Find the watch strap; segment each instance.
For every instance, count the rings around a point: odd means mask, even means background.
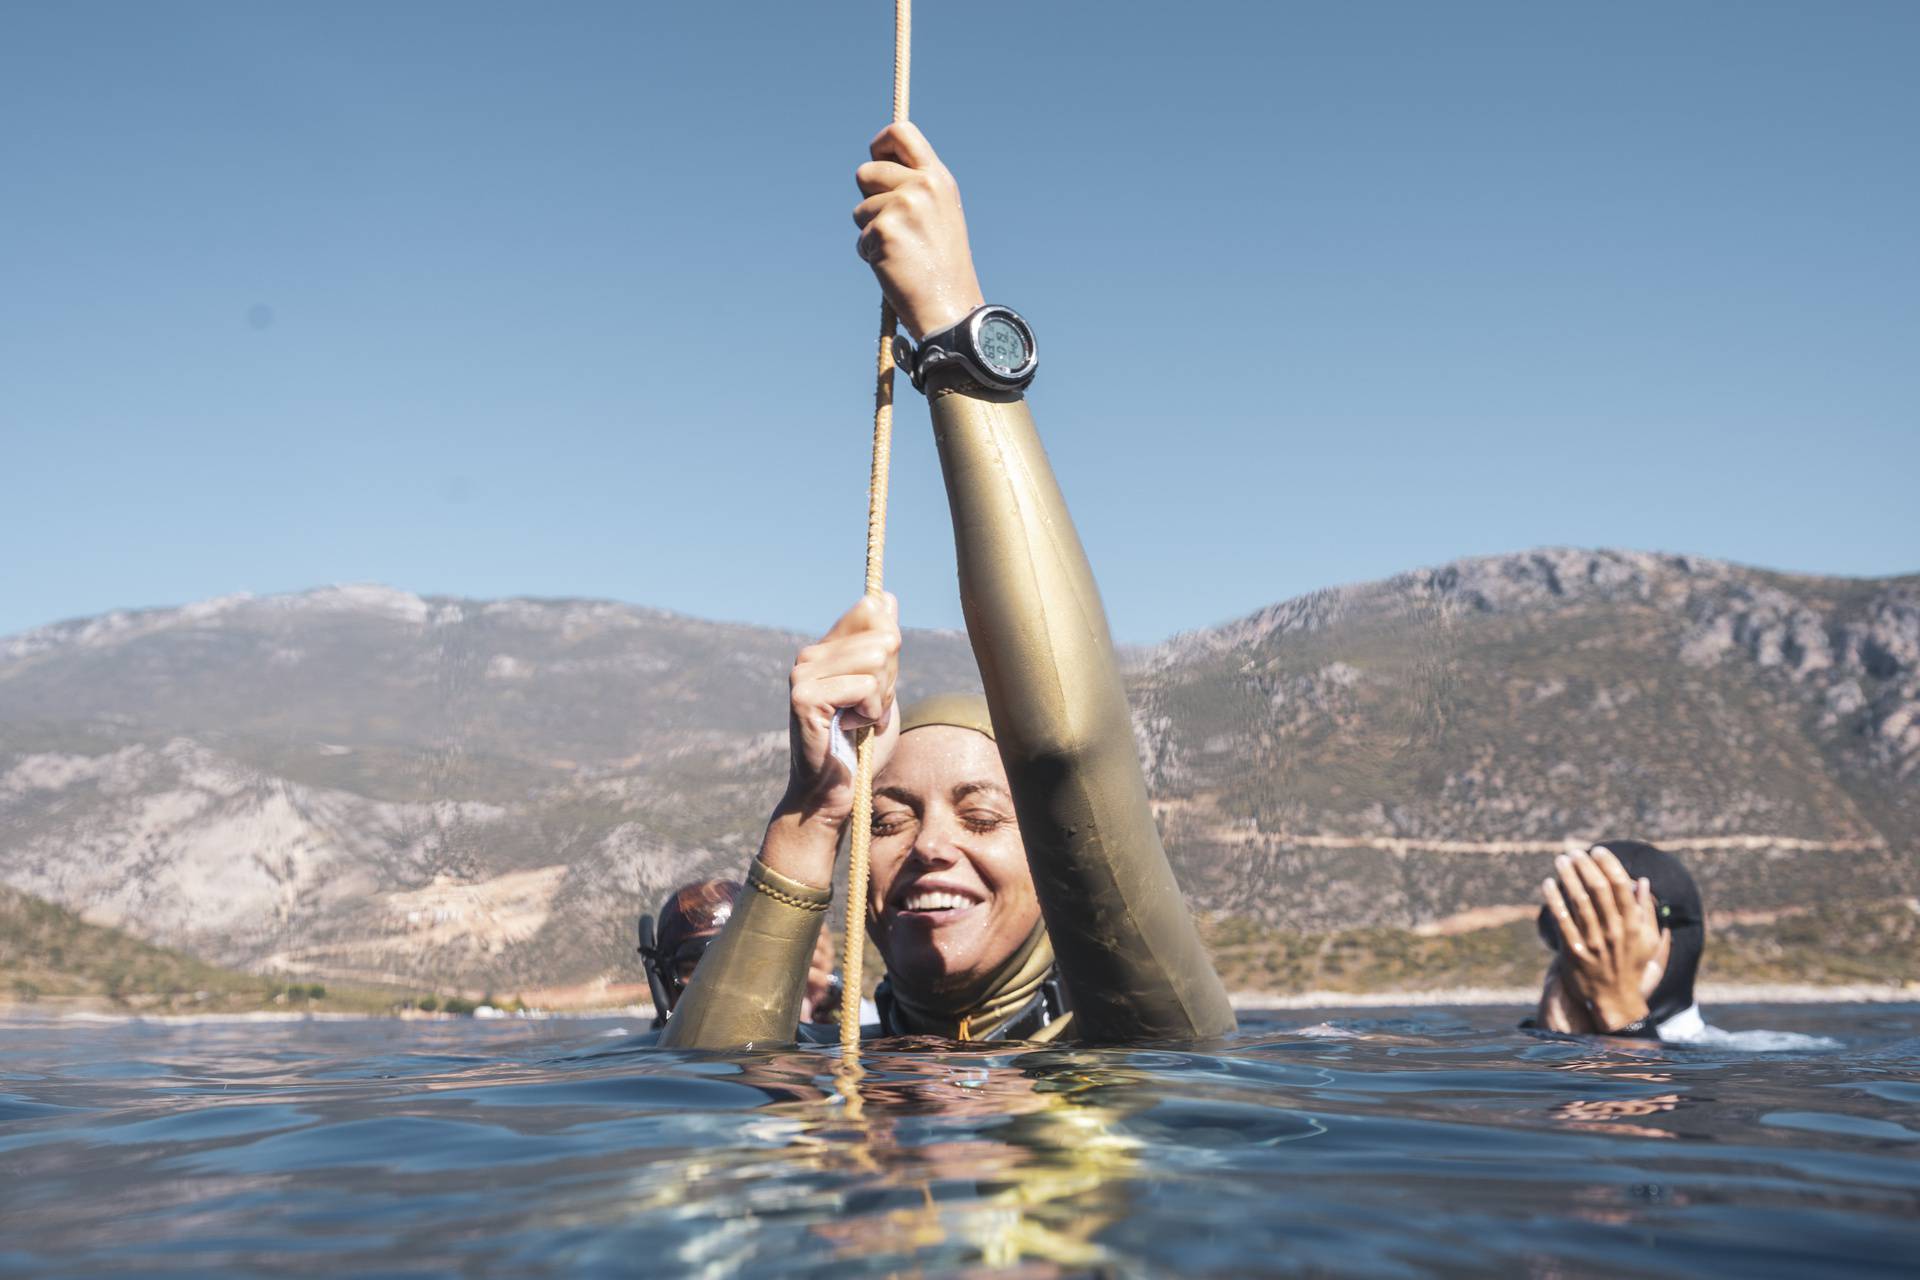
[[[1619,1028],[1601,1032],[1605,1036],[1614,1038],[1659,1039],[1657,1024],[1651,1012]]]
[[[960,353],[959,336],[967,321],[965,317],[958,324],[928,335],[916,344],[903,334],[894,336],[895,361],[908,375],[916,390],[926,392],[928,375],[944,366],[956,366],[965,370],[971,380],[971,363]]]

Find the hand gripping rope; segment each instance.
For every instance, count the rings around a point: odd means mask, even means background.
[[[851,820],[843,959],[843,994],[838,1020],[843,1063],[858,1070],[872,810],[873,729],[856,730],[855,790]],[[892,344],[898,318],[883,297],[878,348],[866,553],[865,592],[877,596],[882,590],[895,364]],[[911,0],[895,0],[895,33],[893,119],[897,124],[908,119],[910,63]]]

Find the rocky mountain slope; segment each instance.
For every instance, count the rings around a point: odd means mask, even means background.
[[[505,990],[630,972],[632,917],[674,882],[743,866],[782,776],[784,671],[802,636],[601,602],[436,599],[362,586],[107,615],[0,639],[0,881],[224,964],[329,977]],[[1138,738],[1177,864],[1196,907],[1267,929],[1451,931],[1515,918],[1562,840],[1628,833],[1689,850],[1716,908],[1750,918],[1910,893],[1920,839],[1920,577],[1867,581],[1786,576],[1698,559],[1616,552],[1548,551],[1481,559],[1301,598],[1143,653],[1132,676]],[[903,660],[909,692],[977,684],[964,636],[915,632]]]
[[[1883,897],[1908,888],[1920,839],[1920,577],[1877,581],[1793,577],[1692,558],[1634,553],[1554,550],[1462,562],[1290,601],[1223,628],[1178,638],[1156,652],[1134,688],[1141,747],[1192,893],[1209,907],[1293,928],[1426,925],[1471,909],[1531,900],[1548,853],[1565,837],[1639,836],[1687,853],[1719,909],[1775,911],[1821,900]]]
[[[0,880],[148,938],[229,964],[375,982],[508,989],[629,968],[635,907],[690,877],[742,869],[784,775],[785,670],[803,637],[600,602],[426,600],[380,587],[353,587],[107,615],[0,640]],[[976,684],[964,636],[921,632],[911,639],[909,690]]]
[[[0,884],[0,1014],[24,1008],[60,1012],[87,1011],[205,1013],[261,1010],[387,1012],[400,1003],[396,992],[330,989],[323,984],[288,984],[265,977],[218,968],[195,957],[140,941],[123,931],[88,923],[72,912]]]

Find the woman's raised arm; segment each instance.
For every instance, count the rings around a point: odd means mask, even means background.
[[[1046,924],[1074,1010],[1077,1039],[1205,1038],[1235,1027],[1231,1005],[1202,945],[1159,838],[1136,751],[1129,711],[1095,580],[1023,398],[952,380],[929,384],[932,417],[954,525],[963,606]],[[868,198],[856,212],[861,250],[915,337],[953,325],[982,301],[969,254],[957,186],[917,128],[901,123],[882,132],[858,178]]]

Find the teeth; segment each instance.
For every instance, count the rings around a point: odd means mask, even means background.
[[[910,894],[903,905],[910,911],[928,911],[964,909],[973,905],[972,900],[952,891],[922,890]]]

